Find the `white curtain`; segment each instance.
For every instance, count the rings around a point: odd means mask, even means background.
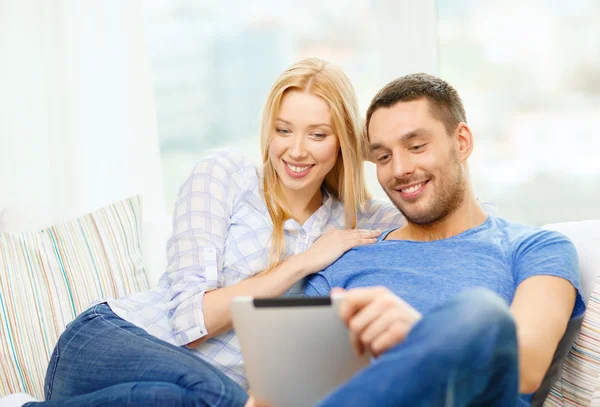
[[[164,212],[156,113],[150,63],[143,28],[143,5],[141,0],[0,0],[0,208],[7,206],[36,207],[64,213],[82,213],[135,194],[144,194],[144,215],[153,216]]]

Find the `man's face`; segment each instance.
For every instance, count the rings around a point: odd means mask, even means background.
[[[432,224],[444,218],[458,208],[464,199],[466,187],[459,147],[458,136],[448,134],[443,123],[431,114],[429,101],[424,97],[410,102],[400,102],[390,108],[380,108],[373,113],[369,126],[369,139],[371,148],[372,160],[376,163],[379,182],[391,200],[411,223],[422,225]]]

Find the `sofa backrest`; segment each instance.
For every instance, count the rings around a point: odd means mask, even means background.
[[[574,244],[578,253],[581,279],[587,310],[582,320],[572,321],[567,328],[567,332],[560,344],[550,369],[542,386],[533,398],[533,406],[558,407],[574,406],[572,407],[590,406],[595,392],[600,386],[600,345],[600,333],[597,328],[600,324],[600,311],[597,304],[600,304],[600,284],[598,278],[600,274],[600,220],[590,220],[586,221],[560,223],[545,225],[546,229],[558,231],[567,235]]]

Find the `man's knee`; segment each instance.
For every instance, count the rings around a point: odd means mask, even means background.
[[[455,328],[458,334],[463,337],[466,342],[480,342],[482,346],[492,345],[497,349],[501,348],[512,349],[516,347],[516,328],[515,323],[507,303],[496,294],[489,290],[480,288],[466,290],[457,296],[453,305],[457,307],[455,315],[457,319]]]
[[[499,325],[508,328],[514,325],[514,321],[507,303],[495,293],[485,288],[474,288],[465,290],[456,297],[456,303],[460,310],[459,316],[464,320],[474,324],[495,325]]]

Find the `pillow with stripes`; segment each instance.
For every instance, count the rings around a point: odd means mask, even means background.
[[[45,374],[50,356],[57,341],[65,326],[97,299],[122,296],[135,292],[148,289],[148,280],[142,259],[141,245],[142,239],[141,196],[136,196],[113,204],[81,217],[36,232],[18,233],[5,232],[0,234],[0,397],[11,393],[26,392],[42,400]]]

